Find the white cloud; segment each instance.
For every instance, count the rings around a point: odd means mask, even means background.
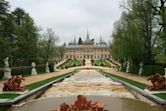
[[[122,1],[120,0],[8,0],[13,9],[16,7],[21,7],[33,17],[37,25],[40,26],[45,29],[49,27],[54,29],[56,34],[59,35],[61,42],[67,42],[71,41],[74,37],[74,36],[78,37],[80,36],[84,38],[85,38],[86,34],[86,30],[88,29],[91,35],[91,37],[98,41],[100,37],[101,34],[106,41],[111,40],[110,36],[112,33],[112,29],[114,21],[119,19],[121,13],[121,9],[119,7],[119,1]]]

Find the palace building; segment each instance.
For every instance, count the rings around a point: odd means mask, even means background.
[[[74,42],[70,42],[66,47],[65,53],[64,56],[65,59],[106,59],[110,57],[109,46],[107,43],[102,40],[102,38],[100,38],[100,42],[99,43],[95,43],[94,40],[95,39],[90,39],[89,34],[87,31],[87,36],[85,41],[84,41],[80,44],[77,43],[75,39],[74,38]]]

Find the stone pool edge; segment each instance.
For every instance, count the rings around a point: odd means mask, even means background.
[[[133,90],[138,93],[142,95],[144,97],[154,102],[155,103],[159,104],[160,105],[166,105],[166,100],[163,99],[149,93],[139,88],[134,86],[134,85],[131,84],[121,80],[114,77],[113,77],[106,72],[105,72],[102,70],[98,70],[98,72],[104,75],[113,79],[113,80],[123,84],[124,85],[131,90]]]
[[[13,99],[7,101],[1,102],[0,101],[0,106],[3,106],[1,107],[6,106],[10,106],[14,104],[16,104],[20,102],[25,101],[36,98],[40,95],[46,90],[53,84],[61,81],[66,78],[70,77],[70,76],[75,74],[79,71],[77,70],[69,72],[69,74],[57,79],[43,85],[33,90],[29,91],[29,92],[19,96]],[[64,74],[66,74],[65,72]]]

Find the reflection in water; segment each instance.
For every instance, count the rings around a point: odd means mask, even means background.
[[[120,83],[114,82],[111,79],[106,77],[102,75],[96,71],[94,70],[83,70],[69,78],[66,78],[63,82],[56,84],[46,92],[43,96],[44,97],[59,97],[72,96],[76,96],[80,94],[83,95],[101,95],[115,97],[123,97],[134,98],[134,96],[122,85]]]

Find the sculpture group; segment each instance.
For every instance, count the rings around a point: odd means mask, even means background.
[[[109,110],[104,110],[104,106],[106,106],[102,103],[96,102],[92,103],[92,101],[87,101],[86,97],[82,95],[78,95],[77,98],[78,99],[74,102],[75,103],[70,106],[68,104],[64,103],[61,104],[59,108],[52,110],[55,111],[107,111]]]
[[[163,76],[159,74],[154,74],[156,75],[152,75],[146,80],[151,81],[152,84],[153,85],[146,88],[150,91],[154,91],[162,89],[166,89],[166,78]]]
[[[25,89],[25,88],[21,86],[22,81],[26,80],[20,75],[21,76],[12,76],[12,78],[8,79],[8,81],[4,83],[3,91],[24,91]]]

